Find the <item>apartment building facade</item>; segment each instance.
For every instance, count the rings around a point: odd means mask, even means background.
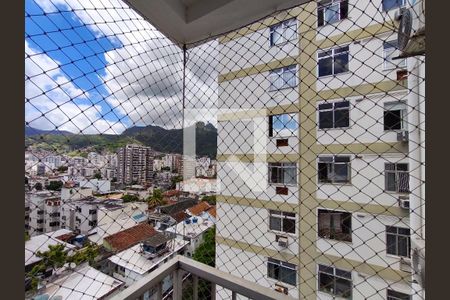
[[[139,145],[131,144],[121,148],[117,152],[117,182],[125,184],[144,184],[152,180],[153,176],[153,161],[154,153],[151,148]]]
[[[34,236],[57,230],[61,228],[60,215],[60,211],[62,203],[60,195],[58,192],[46,191],[34,191],[25,193],[25,229],[30,236]]]
[[[410,212],[409,196],[416,191],[410,187],[410,157],[409,133],[417,124],[411,122],[409,101],[410,95],[407,76],[410,59],[392,59],[398,55],[395,18],[399,8],[408,5],[407,1],[366,0],[310,2],[231,33],[219,39],[219,79],[218,155],[217,176],[220,189],[217,199],[216,268],[301,299],[423,299],[424,292],[412,289]],[[231,295],[227,290],[217,290],[218,299],[229,299]]]

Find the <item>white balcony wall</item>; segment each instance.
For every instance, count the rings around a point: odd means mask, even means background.
[[[221,237],[273,250],[294,255],[298,254],[299,241],[298,236],[299,230],[298,226],[299,222],[297,214],[296,227],[296,234],[291,234],[269,230],[269,211],[266,209],[218,202],[217,206],[220,212],[227,212],[219,215],[217,225],[217,231]],[[288,237],[288,248],[279,247],[275,239],[277,234],[283,235]]]
[[[267,257],[250,252],[234,248],[220,244],[216,244],[216,267],[220,270],[256,283],[264,287],[273,288],[278,281],[267,277]],[[218,295],[217,299],[231,299],[231,292],[218,287],[217,291]],[[289,295],[295,298],[298,298],[298,288],[281,282],[282,285],[288,288]],[[247,299],[246,297],[238,296],[238,299]],[[299,281],[297,278],[297,286]]]
[[[299,202],[299,190],[298,185],[288,186],[288,195],[284,195],[276,194],[276,184],[268,184],[268,163],[258,162],[249,163],[245,162],[237,162],[227,161],[227,162],[218,162],[218,186],[222,187],[219,193],[225,196],[243,197],[252,199],[256,199],[268,201],[296,204]],[[299,177],[297,172],[297,181]]]
[[[352,214],[352,242],[347,242],[330,239],[325,239],[318,236],[316,244],[318,252],[340,257],[344,256],[345,258],[357,261],[363,263],[363,262],[387,268],[400,270],[400,257],[390,255],[386,253],[386,226],[393,226],[409,228],[409,218],[399,218],[394,216],[378,215],[379,216],[356,212]],[[318,227],[315,231],[318,232]]]
[[[363,205],[367,204],[376,205],[383,205],[389,207],[399,207],[398,200],[400,195],[406,195],[398,193],[385,191],[385,174],[384,176],[385,163],[408,163],[407,155],[401,153],[383,154],[362,154],[360,158],[356,158],[354,154],[340,153],[338,155],[349,155],[351,158],[351,183],[345,184],[338,184],[318,183],[317,198],[325,200],[332,200],[346,202],[353,202]]]
[[[218,66],[219,74],[225,74],[230,72],[252,67],[270,62],[276,60],[281,60],[286,57],[295,57],[299,55],[298,34],[295,39],[290,40],[278,45],[270,46],[270,27],[266,27],[241,37],[235,38],[229,41],[219,45],[219,54],[218,58],[220,62]],[[297,22],[297,33],[298,31],[298,20]],[[296,16],[292,15],[293,19]]]
[[[341,99],[335,99],[327,101],[321,101],[317,102],[317,115],[316,120],[319,120],[319,105],[325,103],[331,103],[343,101],[350,101],[350,108],[349,115],[350,123],[349,127],[345,128],[321,129],[317,125],[317,141],[319,145],[342,144],[349,144],[362,143],[366,144],[379,143],[397,143],[397,131],[384,131],[383,116],[385,103],[389,102],[404,101],[406,105],[406,92],[401,91],[387,94],[377,94],[364,96],[358,96]]]
[[[224,109],[223,113],[227,113],[226,109],[233,109],[230,112],[248,109],[255,110],[282,105],[297,104],[299,100],[299,95],[298,86],[271,91],[270,89],[269,72],[268,71],[256,74],[247,76],[220,83],[219,88],[219,96],[218,109]]]

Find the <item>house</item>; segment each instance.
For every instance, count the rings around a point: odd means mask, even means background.
[[[146,223],[143,223],[124,230],[123,230],[112,235],[108,236],[103,239],[103,244],[105,248],[111,251],[118,252],[122,251],[139,243],[143,241],[148,239],[157,233],[155,229],[150,225]]]

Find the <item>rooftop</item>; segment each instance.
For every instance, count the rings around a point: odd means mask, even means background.
[[[92,242],[98,245],[103,244],[103,239],[108,236],[112,235],[121,231],[122,230],[130,228],[138,224],[137,221],[129,217],[112,219],[108,222],[102,224],[92,229],[89,233],[88,239]]]
[[[119,253],[108,258],[110,261],[116,264],[141,275],[146,273],[152,269],[156,266],[162,261],[181,249],[189,243],[182,239],[176,238],[169,241],[167,246],[169,251],[164,253],[164,255],[156,257],[151,260],[151,256],[141,251],[141,245],[136,245]]]
[[[43,294],[47,294],[51,299],[56,299],[56,296],[62,296],[62,299],[69,300],[70,299],[76,300],[81,299],[85,300],[92,299],[100,299],[110,294],[124,284],[122,282],[99,271],[87,265],[83,265],[67,274],[48,284],[43,291]]]
[[[146,223],[143,223],[124,230],[109,236],[105,237],[104,239],[111,247],[115,251],[121,251],[149,238],[156,234],[157,232],[152,226]]]
[[[209,202],[203,201],[199,203],[192,207],[188,208],[188,212],[192,215],[198,216],[199,215],[204,212],[208,210],[213,207],[208,203]]]
[[[201,217],[190,217],[189,220],[190,220],[189,224],[186,224],[186,222],[181,222],[173,226],[166,229],[167,232],[172,232],[185,237],[190,238],[194,238],[198,236],[208,229],[215,225],[214,224],[211,220],[208,220]],[[195,224],[192,220],[196,218],[197,218],[197,222]]]
[[[25,243],[25,266],[27,266],[42,260],[36,255],[38,251],[43,252],[49,250],[49,246],[52,245],[63,244],[67,250],[76,248],[76,246],[67,243],[59,239],[59,238],[72,233],[72,231],[65,229],[61,229],[56,231],[47,233],[32,237],[27,241]]]

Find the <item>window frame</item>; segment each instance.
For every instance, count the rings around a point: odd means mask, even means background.
[[[389,255],[403,258],[407,258],[410,259],[411,257],[411,232],[410,228],[397,226],[387,226],[385,227],[386,237],[385,235],[386,241],[386,254]],[[399,239],[400,237],[407,238],[406,250],[407,256],[400,255],[399,252]],[[394,237],[396,241],[395,246],[396,246],[395,253],[391,253],[387,251],[389,250],[388,243],[388,237],[389,235]],[[408,230],[410,234],[404,234],[399,232],[399,229]],[[390,227],[391,228],[395,228],[396,232],[389,232]]]
[[[277,138],[282,137],[294,137],[298,135],[298,132],[300,125],[298,121],[298,114],[296,113],[283,113],[281,114],[277,114],[269,115],[268,117],[269,127],[269,131],[268,133],[269,137]],[[282,134],[279,130],[276,130],[273,126],[275,117],[283,116],[285,115],[289,117],[289,121],[285,124],[283,123],[284,128],[285,132],[286,130],[291,132],[290,134],[286,134],[286,135]],[[286,127],[286,124],[288,124],[291,122],[295,122],[296,127],[294,132]]]
[[[269,78],[269,90],[270,92],[275,91],[277,91],[285,89],[294,88],[298,86],[298,71],[297,64],[293,64],[293,65],[286,66],[278,68],[273,69],[269,71],[268,80]],[[295,68],[294,73],[295,84],[291,85],[290,85],[285,81],[284,74],[291,71]],[[280,87],[275,86],[275,82],[279,81],[277,80],[282,80],[284,84]],[[276,77],[275,81],[274,79],[275,75]]]
[[[293,41],[297,39],[298,31],[298,25],[297,18],[293,17],[273,25],[269,27],[269,44],[270,48],[272,47],[279,46],[283,45],[290,41]],[[273,33],[280,27],[281,27],[280,42],[276,43],[273,42]],[[294,37],[295,38],[287,39],[286,34],[288,28],[290,28],[291,27],[295,27],[294,29],[295,35],[294,33]],[[292,22],[292,24],[288,23]]]
[[[401,292],[396,291],[391,289],[387,289],[386,294],[386,299],[389,300],[411,300],[412,298],[412,296],[408,294]],[[390,292],[398,294],[403,294],[401,295],[389,295],[389,291]]]
[[[399,0],[399,1],[403,2],[398,6],[392,7],[388,9],[385,9],[385,1],[390,1],[388,0],[382,0],[382,3],[381,4],[383,12],[387,12],[404,7],[406,6],[407,1],[405,0]],[[394,0],[397,1],[398,1],[398,0]]]
[[[389,61],[387,56],[395,56],[396,54],[400,55],[400,52],[398,48],[398,41],[395,39],[387,41],[383,41],[382,49],[383,53],[382,58],[383,56],[383,70],[390,70],[403,69],[407,68],[407,58],[399,60],[396,62],[392,60],[392,57]],[[391,47],[387,48],[386,49],[386,45],[391,45]],[[387,49],[393,49],[388,52]],[[388,64],[393,65],[389,67]]]
[[[410,188],[409,181],[410,177],[409,170],[409,163],[399,162],[385,162],[384,170],[385,184],[385,191],[387,192],[400,193],[410,193]],[[407,190],[401,190],[400,187],[400,178],[399,174],[407,174]],[[394,181],[395,189],[396,190],[392,190],[388,189],[389,185],[388,183],[390,176],[389,178],[388,174],[394,174],[395,178],[395,183]],[[398,165],[406,165],[406,171],[404,170],[398,170]],[[389,165],[394,165],[394,169],[392,170],[388,170],[387,166]]]
[[[318,114],[317,118],[318,122],[318,130],[322,131],[333,130],[343,130],[347,129],[351,127],[351,117],[350,119],[351,102],[348,100],[341,100],[343,101],[327,102],[323,102],[318,104],[317,109]],[[336,111],[344,111],[347,110],[348,112],[348,124],[347,126],[337,127],[336,124]],[[321,128],[320,126],[321,122],[320,121],[321,111],[322,113],[326,112],[330,112],[331,111],[332,113],[332,119],[333,127]],[[349,106],[345,107],[340,107],[336,108],[336,104],[339,104],[347,102]],[[320,106],[326,104],[332,105],[332,107],[330,108],[321,109]]]
[[[296,186],[298,183],[298,172],[297,163],[295,162],[269,162],[268,165],[268,181],[269,185],[278,186]],[[281,170],[286,169],[295,169],[295,183],[286,183],[284,179],[284,172],[282,173],[283,178],[280,180],[281,182],[272,182],[271,169],[276,168],[277,168]],[[277,178],[279,175],[281,174],[277,174]],[[279,164],[280,165],[275,165],[275,164]]]
[[[348,0],[323,0],[318,2],[317,13],[317,26],[318,28],[322,27],[339,22],[348,18],[349,7]],[[331,22],[330,21],[326,21],[325,15],[326,11],[326,9],[334,5],[338,5],[337,13],[338,15],[338,19]],[[345,16],[342,16],[342,4],[345,4],[347,7]],[[322,16],[320,19],[320,15]],[[324,3],[327,2],[326,4]]]
[[[318,264],[317,267],[317,290],[324,293],[338,297],[348,299],[352,299],[353,283],[353,276],[352,272],[342,269],[337,268],[333,266],[329,266],[322,264]],[[347,296],[336,293],[336,285],[337,279],[345,280],[350,283],[350,287],[349,291],[350,295]],[[332,277],[333,287],[331,292],[322,288],[323,284],[321,284],[321,274],[327,275]],[[343,276],[344,275],[339,275],[337,271],[338,271],[342,274],[349,273],[349,277]],[[327,269],[332,269],[332,272],[329,272],[322,270],[326,268]]]
[[[285,234],[291,234],[295,235],[297,232],[297,227],[296,229],[297,221],[297,215],[296,213],[280,211],[276,210],[269,210],[269,219],[268,217],[269,222],[268,226],[270,231],[273,231]],[[285,231],[284,229],[285,225],[284,222],[286,219],[295,221],[294,222],[294,232]],[[272,218],[274,218],[279,219],[280,225],[280,230],[272,228]],[[294,216],[290,216],[286,214],[294,214]]]
[[[351,212],[343,211],[332,210],[328,209],[320,208],[317,211],[317,234],[318,238],[343,242],[347,242],[352,243],[352,233],[353,235],[352,220],[353,216]],[[341,216],[341,220],[340,225],[342,233],[339,238],[333,225],[335,225],[332,216],[330,216],[330,225],[329,223],[330,231],[327,236],[321,233],[322,229],[321,228],[320,216],[323,212],[323,214],[329,213],[331,215],[336,215],[340,214],[345,216]],[[345,233],[346,226],[344,226],[344,222],[347,218],[349,221],[348,231],[350,232]]]
[[[298,278],[297,277],[297,265],[293,264],[279,260],[268,257],[267,260],[267,277],[284,283],[289,285],[292,286],[296,287],[297,285]],[[272,273],[269,269],[271,265],[276,266],[281,269],[282,267],[286,270],[293,271],[295,275],[295,282],[293,285],[291,281],[287,282],[285,279],[287,277],[283,278],[280,276],[275,277],[277,276],[272,277],[271,274]],[[280,271],[278,275],[282,275],[280,273]],[[272,272],[275,273],[275,270]]]
[[[324,49],[319,49],[317,52],[317,78],[324,78],[333,76],[333,77],[350,72],[349,63],[350,65],[350,44],[345,44],[347,45],[340,45],[336,47],[332,48]],[[335,73],[335,58],[338,54],[339,55],[343,53],[347,53],[347,70],[343,71],[344,72]],[[331,57],[332,61],[332,70],[331,74],[324,75],[320,75],[320,61]],[[321,57],[320,56],[321,54],[332,51],[331,52],[331,54],[325,55]],[[348,50],[336,53],[337,50],[341,50],[345,48]]]
[[[317,169],[318,173],[317,182],[319,184],[332,184],[334,185],[351,184],[352,180],[351,167],[351,163],[352,157],[349,155],[321,155],[318,157],[317,164],[318,162]],[[337,164],[346,164],[347,166],[347,180],[345,181],[336,181],[335,178],[336,177],[335,173],[335,165]],[[331,178],[331,180],[327,181],[321,181],[320,176],[320,168],[319,164],[321,164],[321,163],[327,164],[331,164],[331,172],[328,168],[330,168],[327,166],[327,172],[329,172],[327,178]],[[336,158],[348,158],[348,162],[337,162],[336,164]],[[327,158],[331,158],[331,161],[325,161],[323,160]],[[322,158],[322,162],[321,161]]]

